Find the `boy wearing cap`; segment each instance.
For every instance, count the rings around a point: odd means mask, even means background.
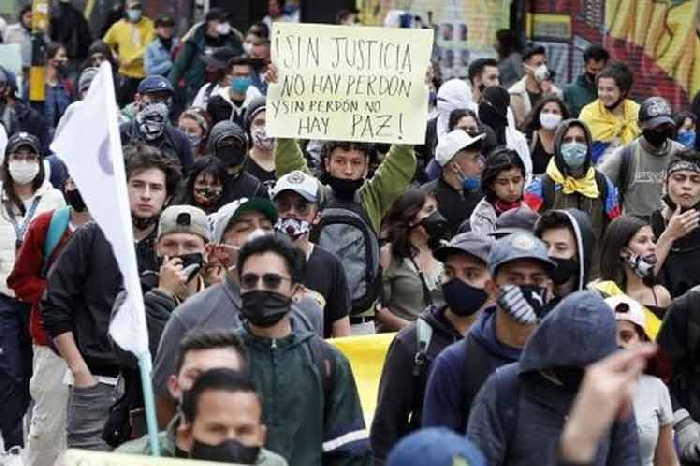
[[[481,154],[483,140],[485,136],[483,133],[473,137],[463,130],[454,130],[444,136],[440,141],[436,150],[436,160],[442,169],[440,177],[422,186],[422,190],[433,193],[437,200],[439,213],[447,219],[453,231],[457,230],[462,223],[469,218],[476,206],[483,197],[480,180],[484,164]]]
[[[422,426],[446,426],[463,433],[466,429],[467,421],[472,402],[485,380],[500,366],[517,361],[528,338],[548,309],[547,304],[552,295],[550,274],[555,265],[549,258],[545,244],[530,233],[518,232],[497,240],[492,246],[488,259],[488,270],[491,277],[485,287],[489,295],[496,299],[496,304],[484,309],[465,339],[453,344],[438,355],[433,365],[427,386],[423,409]]]
[[[601,162],[599,170],[610,178],[613,183],[618,189],[625,215],[648,219],[654,211],[659,208],[663,191],[662,187],[668,165],[672,160],[676,159],[679,152],[684,150],[684,146],[673,140],[675,126],[670,105],[662,97],[651,97],[642,102],[638,119],[642,134],[633,141],[612,153]]]
[[[143,15],[142,0],[127,0],[126,7],[127,16],[113,24],[103,37],[103,42],[114,50],[118,58],[119,64],[119,74],[123,79],[123,83],[120,89],[119,102],[124,105],[131,100],[139,83],[146,75],[144,69],[144,57],[146,46],[155,38],[153,22]]]
[[[154,24],[155,28],[156,38],[146,47],[144,64],[146,76],[157,75],[168,76],[173,66],[173,58],[174,52],[178,44],[178,38],[173,36],[175,24],[174,19],[168,15],[162,15],[157,18]]]
[[[237,329],[242,325],[240,289],[234,269],[239,250],[249,239],[271,233],[278,217],[274,204],[267,199],[261,198],[245,199],[223,206],[212,219],[213,226],[212,243],[208,251],[208,261],[213,264],[218,263],[222,269],[220,282],[205,289],[178,306],[170,315],[164,328],[154,363],[153,377],[158,411],[159,423],[163,428],[175,413],[175,402],[167,390],[167,380],[175,371],[175,362],[172,356],[186,333],[194,329]],[[322,309],[312,300],[307,299],[292,305],[291,319],[293,330],[322,334]]]
[[[447,305],[439,307],[431,306],[424,310],[418,320],[400,331],[391,344],[383,367],[378,396],[378,401],[370,436],[375,465],[382,464],[395,443],[403,436],[420,427],[425,388],[431,364],[443,349],[462,338],[476,318],[477,314],[489,301],[489,296],[484,290],[486,283],[490,278],[486,264],[493,241],[490,237],[471,232],[455,236],[448,244],[436,250],[435,257],[445,264],[445,277],[442,288]]]
[[[247,107],[254,99],[263,97],[259,90],[255,87],[251,85],[251,79],[252,67],[250,59],[245,56],[239,56],[231,59],[227,65],[227,71],[229,79],[229,85],[225,87],[220,87],[216,94],[212,94],[208,100],[206,110],[211,116],[214,124],[223,120],[230,120],[242,126],[244,125],[244,115]]]
[[[158,149],[164,154],[179,161],[184,173],[188,171],[193,161],[192,148],[187,136],[179,129],[172,125],[169,118],[170,106],[174,92],[173,86],[167,79],[159,75],[153,75],[143,79],[139,84],[133,103],[123,110],[121,115],[127,120],[120,124],[120,137],[123,145],[143,143]],[[134,112],[133,117],[129,114]]]
[[[280,178],[272,190],[272,196],[280,216],[276,226],[277,231],[288,236],[305,254],[307,261],[303,283],[308,290],[313,291],[324,310],[324,337],[340,337],[350,335],[349,311],[351,306],[349,289],[345,272],[338,258],[332,253],[309,241],[310,228],[318,221],[319,210],[318,203],[318,183],[312,176],[300,171],[294,171]]]

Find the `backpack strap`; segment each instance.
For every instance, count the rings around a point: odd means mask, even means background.
[[[537,129],[533,131],[529,148],[531,154],[534,153],[539,138]]]
[[[549,176],[544,173],[541,177],[541,189],[543,204],[544,209],[539,210],[548,210],[552,208],[554,204],[555,200],[555,185],[554,180]]]
[[[472,404],[481,387],[492,371],[492,367],[489,363],[491,358],[480,344],[475,339],[469,332],[465,338],[465,365],[463,373],[462,407],[461,411],[465,415],[463,428],[466,429],[466,422],[470,413]]]
[[[414,377],[419,377],[423,374],[427,361],[427,353],[433,334],[433,327],[423,318],[419,316],[416,320],[416,332],[417,350],[414,357],[413,374]]]
[[[640,149],[639,144],[639,139],[631,144],[621,149],[620,157],[621,155],[618,189],[621,203],[626,193],[630,177],[629,175],[632,171],[632,156],[633,154],[632,145],[634,145],[634,154],[638,153]]]
[[[324,399],[324,419],[328,419],[328,410],[330,406],[330,402],[334,389],[335,377],[337,369],[335,355],[330,345],[317,335],[313,335],[308,341],[308,348],[310,352],[311,358],[314,364],[317,368],[321,377]]]
[[[50,262],[51,257],[68,227],[70,220],[70,215],[71,211],[70,207],[62,207],[64,208],[57,209],[53,212],[45,238],[43,248],[43,257],[42,276],[46,277]]]

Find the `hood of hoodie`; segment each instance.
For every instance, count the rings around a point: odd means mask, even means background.
[[[424,310],[421,314],[420,317],[430,324],[434,331],[441,333],[445,335],[449,335],[458,338],[463,337],[459,333],[448,321],[444,314],[446,307],[440,307],[432,305]]]
[[[468,335],[471,335],[485,350],[508,363],[517,361],[521,354],[521,349],[505,345],[499,342],[496,335],[496,315],[497,311],[496,306],[491,306],[482,310],[477,320],[470,328]]]
[[[574,126],[578,126],[582,128],[585,135],[587,150],[586,160],[583,166],[583,173],[586,173],[591,165],[592,157],[591,147],[592,145],[592,136],[586,124],[581,120],[573,118],[561,122],[554,135],[555,162],[557,167],[562,174],[566,176],[570,174],[563,160],[561,152],[561,147],[564,136],[570,127]]]
[[[448,132],[449,118],[453,110],[460,109],[466,109],[476,111],[476,106],[472,98],[471,90],[468,84],[463,80],[455,78],[444,82],[437,91],[437,105],[438,119],[437,124],[438,138]]]
[[[586,213],[578,209],[570,209],[556,210],[565,215],[569,221],[569,225],[574,233],[577,249],[577,259],[580,266],[576,291],[584,291],[589,280],[588,276],[590,271],[591,259],[593,252],[595,239],[590,218]]]
[[[539,325],[526,344],[519,362],[521,373],[561,367],[575,367],[582,368],[603,358],[615,351],[617,347],[616,338],[616,324],[614,313],[597,292],[579,291],[569,295],[554,308]]]
[[[229,120],[223,120],[214,125],[209,136],[207,146],[207,153],[214,154],[216,148],[222,140],[228,137],[235,137],[245,142],[247,148],[248,144],[248,140],[246,132],[237,124]]]

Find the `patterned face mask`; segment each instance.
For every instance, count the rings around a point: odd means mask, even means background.
[[[139,130],[147,140],[151,141],[156,139],[161,136],[165,128],[167,122],[169,110],[167,104],[163,102],[154,102],[152,103],[147,103],[143,108],[136,116],[136,120]]]
[[[310,224],[305,220],[300,220],[293,218],[280,218],[274,228],[279,232],[288,235],[293,241],[310,232]]]

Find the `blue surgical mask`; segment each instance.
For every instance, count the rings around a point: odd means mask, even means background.
[[[469,191],[476,191],[480,189],[481,185],[481,181],[480,177],[465,176],[463,179],[462,184],[463,189]]]
[[[142,15],[142,11],[139,9],[128,9],[127,11],[127,15],[130,21],[135,23],[136,22],[140,20]]]
[[[231,82],[230,87],[232,92],[236,94],[246,94],[247,91],[251,84],[251,81],[249,77],[235,77]]]
[[[696,136],[696,132],[693,130],[684,130],[678,132],[677,136],[676,141],[688,148],[694,148],[695,144]]]
[[[563,160],[567,167],[573,170],[576,170],[582,167],[585,163],[588,149],[585,144],[577,142],[570,142],[562,145],[560,150]]]

